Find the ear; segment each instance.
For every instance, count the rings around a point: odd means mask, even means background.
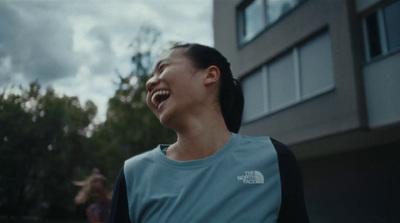
[[[204,81],[204,85],[206,85],[207,86],[218,82],[220,78],[220,71],[218,67],[213,65],[213,66],[208,67],[205,71],[206,72],[204,77],[205,77]]]

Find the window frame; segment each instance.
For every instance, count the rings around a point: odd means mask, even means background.
[[[362,17],[362,28],[364,44],[365,54],[365,59],[367,63],[372,62],[378,60],[387,56],[393,53],[400,51],[400,47],[398,47],[394,49],[389,49],[389,41],[387,35],[387,30],[388,28],[385,20],[384,9],[388,7],[396,2],[400,2],[400,0],[396,0],[398,1],[393,1],[388,4],[381,6],[374,10],[363,16]],[[376,13],[377,17],[378,28],[379,41],[381,49],[381,54],[373,57],[371,57],[370,52],[370,40],[368,34],[368,26],[366,20],[366,18],[375,13]]]
[[[237,24],[239,25],[238,32],[239,41],[245,42],[249,42],[251,41],[263,31],[267,25],[266,17],[266,13],[265,10],[261,10],[262,18],[261,17],[262,23],[262,27],[260,30],[247,40],[246,39],[246,35],[245,33],[246,29],[246,25],[247,19],[245,15],[245,10],[253,3],[258,0],[247,0],[246,0],[238,7],[237,14],[237,20],[238,20]],[[265,4],[266,0],[260,0],[258,1],[261,1],[262,9],[263,9],[267,8]]]
[[[237,41],[239,48],[243,47],[251,42],[271,27],[273,26],[280,21],[289,14],[291,13],[308,0],[296,0],[298,1],[296,5],[288,10],[284,12],[274,21],[270,23],[268,20],[267,9],[268,6],[267,3],[268,0],[261,0],[262,4],[262,12],[263,28],[257,33],[247,40],[246,39],[244,33],[246,21],[244,10],[256,0],[245,0],[241,2],[236,6],[236,25]]]

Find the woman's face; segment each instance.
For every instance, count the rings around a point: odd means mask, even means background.
[[[179,48],[173,50],[166,56],[157,63],[150,78],[147,82],[146,85],[148,92],[146,101],[149,107],[159,119],[162,124],[169,127],[173,127],[178,124],[179,126],[179,121],[191,115],[201,103],[202,89],[202,80],[201,69],[196,69],[189,58],[183,54],[184,50]]]
[[[108,194],[108,190],[102,183],[98,182],[93,182],[90,186],[90,194],[95,201],[96,202],[101,202],[107,199]]]

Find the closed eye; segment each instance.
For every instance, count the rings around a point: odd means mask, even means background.
[[[163,63],[159,65],[158,69],[159,73],[162,73],[167,66],[167,64]]]

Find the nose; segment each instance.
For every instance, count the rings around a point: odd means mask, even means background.
[[[148,91],[150,92],[159,82],[159,77],[158,79],[157,75],[153,75],[146,83],[147,92]]]

